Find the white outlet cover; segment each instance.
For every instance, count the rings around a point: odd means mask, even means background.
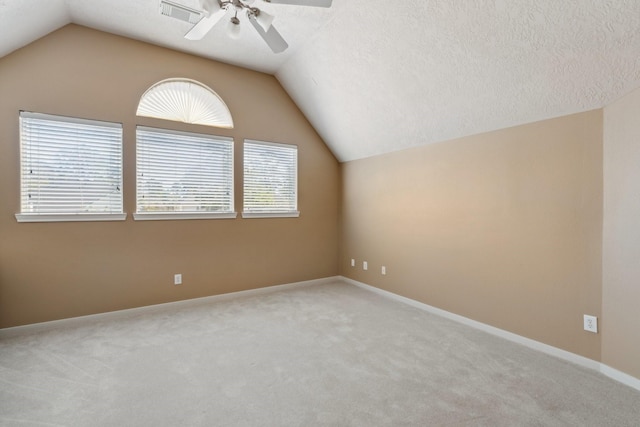
[[[174,277],[174,285],[178,285],[182,284],[182,275],[180,274],[175,274]]]
[[[367,270],[368,269],[368,265],[367,261],[363,261],[363,270]]]
[[[381,268],[381,273],[382,275],[386,275],[386,268],[387,267],[383,266]]]
[[[588,315],[584,315],[584,330],[590,332],[597,333],[598,331],[597,321],[597,317],[595,316]]]
[[[351,259],[351,267],[355,267],[355,259]]]

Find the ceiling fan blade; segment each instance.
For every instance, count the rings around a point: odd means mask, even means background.
[[[264,40],[274,53],[280,53],[287,49],[288,45],[287,43],[275,28],[274,28],[272,24],[266,32],[262,27],[257,21],[255,17],[251,15],[248,16],[250,22],[255,29],[261,37]]]
[[[332,0],[263,0],[266,2],[274,4],[283,4],[303,6],[323,7],[327,8],[332,6]]]
[[[223,10],[218,7],[217,10],[213,10],[210,14],[206,15],[184,35],[185,38],[191,40],[201,40],[220,20],[225,14],[225,10]]]

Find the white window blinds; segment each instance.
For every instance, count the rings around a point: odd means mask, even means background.
[[[244,195],[243,216],[247,217],[256,216],[298,216],[297,205],[297,146],[291,145],[279,144],[245,140],[244,147]]]
[[[143,127],[137,127],[137,134],[137,219],[161,219],[162,214],[192,214],[194,218],[214,218],[222,214],[232,214],[234,208],[233,187],[233,140],[229,138]],[[161,214],[156,218],[149,216],[145,218],[143,214]]]
[[[196,124],[226,128],[233,128],[233,122],[231,114],[227,106],[217,93],[202,83],[188,79],[168,79],[156,83],[143,94],[137,109],[137,115]]]
[[[16,215],[19,221],[71,220],[64,215],[85,215],[104,216],[98,219],[107,219],[105,214],[123,214],[122,179],[122,124],[96,121],[26,112],[20,112],[21,166],[21,214]],[[46,216],[50,219],[34,219],[33,216]]]

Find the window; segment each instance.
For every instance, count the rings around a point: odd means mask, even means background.
[[[231,114],[227,106],[217,93],[202,83],[189,79],[173,78],[161,81],[155,84],[145,92],[142,96],[137,109],[136,115],[195,124],[226,128],[233,128],[233,122]]]
[[[158,129],[146,127],[137,127],[137,210],[134,219],[194,219],[217,218],[235,218],[233,190],[233,142],[231,138]]]
[[[74,221],[99,220],[124,220],[122,190],[122,125],[120,124],[26,112],[20,112],[20,123],[21,211],[15,218],[20,222]]]
[[[296,217],[300,215],[297,209],[297,146],[245,140],[244,147],[244,196],[243,217]]]

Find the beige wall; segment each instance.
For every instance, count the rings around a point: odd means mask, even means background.
[[[640,378],[640,318],[637,307],[640,296],[640,197],[640,88],[603,110],[587,112],[347,163],[340,166],[274,77],[83,28],[70,25],[0,60],[0,328],[342,274],[346,276],[593,359]],[[236,210],[241,211],[242,157],[241,142],[245,137],[299,145],[299,206],[302,213],[299,219],[144,221],[85,223],[17,223],[13,215],[19,211],[18,110],[25,110],[121,122],[124,128],[124,180],[125,212],[135,211],[135,124],[140,124],[230,136],[236,141]],[[225,130],[134,117],[139,96],[153,83],[168,77],[186,77],[201,81],[219,93],[232,111],[236,128]],[[583,313],[599,316],[601,333],[595,336],[582,330]],[[173,273],[183,273],[184,285],[172,285]],[[358,260],[356,269],[348,266],[351,258]],[[363,260],[369,261],[369,271],[362,271]],[[387,266],[387,276],[380,275],[380,266]]]
[[[203,59],[77,26],[70,25],[0,60],[0,327],[5,327],[235,291],[335,275],[338,271],[336,256],[338,232],[339,165],[296,106],[272,76]],[[75,223],[17,223],[13,215],[19,211],[19,154],[18,111],[23,110],[119,122],[124,124],[124,208],[130,215],[135,209],[135,125],[142,124],[230,136],[235,139],[235,207],[240,213],[242,198],[242,139],[249,138],[299,145],[299,200],[300,218],[173,221],[133,221],[131,214],[125,222]],[[228,130],[172,123],[134,117],[140,95],[153,83],[169,77],[185,77],[197,80],[213,88],[227,103],[235,122],[235,129]],[[173,273],[182,273],[184,285],[173,286]]]
[[[603,363],[640,379],[640,88],[604,109],[604,210],[603,233],[603,276],[602,359]]]
[[[596,360],[600,360],[600,336],[582,330],[583,313],[601,316],[602,158],[602,110],[597,110],[342,164],[342,230],[340,263],[342,275]],[[379,273],[382,264],[389,270],[385,277]],[[350,258],[357,259],[357,268],[349,267]],[[362,260],[369,262],[369,271],[362,270]]]

